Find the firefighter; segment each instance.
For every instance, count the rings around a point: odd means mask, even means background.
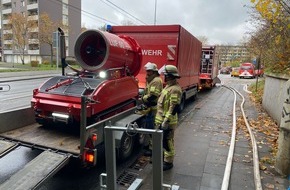
[[[155,119],[155,126],[160,128],[163,132],[163,171],[171,169],[173,167],[174,153],[175,155],[174,146],[174,132],[177,126],[178,121],[178,117],[177,113],[179,109],[179,105],[181,100],[182,91],[180,86],[177,81],[178,78],[180,78],[178,71],[176,67],[172,65],[165,65],[163,72],[165,79],[166,86],[162,91],[160,96],[157,102],[157,111]]]
[[[157,101],[163,88],[163,83],[161,78],[158,72],[157,64],[150,62],[149,62],[144,66],[146,71],[146,87],[144,93],[142,97],[142,102],[143,104],[140,112],[146,115],[146,128],[150,129],[154,129],[154,120],[156,113],[156,111]],[[145,156],[151,156],[152,154],[152,143],[151,136],[149,140],[149,144],[146,148],[145,146],[146,151],[144,153]]]

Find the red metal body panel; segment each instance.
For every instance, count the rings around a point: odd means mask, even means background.
[[[180,25],[153,25],[151,26],[147,25],[145,26],[112,26],[111,32],[115,34],[121,35],[125,35],[130,36],[136,40],[141,47],[142,51],[142,66],[140,72],[137,76],[139,83],[139,88],[145,88],[146,81],[145,80],[146,70],[145,72],[144,66],[148,61],[153,62],[157,64],[159,69],[165,64],[171,64],[177,66],[180,76],[179,83],[184,90],[198,84],[199,80],[200,62],[202,46],[200,41],[191,34]]]
[[[137,99],[138,95],[138,85],[136,81],[133,77],[123,77],[119,79],[113,80],[109,80],[105,81],[98,86],[93,92],[90,96],[97,103],[89,103],[87,107],[87,117],[93,116],[114,106],[124,102],[131,99]],[[32,103],[35,108],[43,111],[43,115],[50,117],[52,113],[60,113],[68,115],[75,120],[79,122],[79,118],[81,109],[81,98],[79,97],[70,96],[66,95],[48,94],[44,92],[36,92],[33,96]]]
[[[79,64],[86,70],[95,72],[114,68],[123,67],[127,66],[131,73],[135,76],[139,73],[140,68],[140,63],[142,60],[141,50],[139,45],[135,40],[128,36],[117,36],[107,32],[103,32],[96,30],[88,30],[80,34],[76,42],[75,49],[75,56]]]
[[[75,50],[75,55],[78,62],[82,67],[84,71],[79,71],[79,76],[57,76],[49,79],[37,89],[34,92],[31,103],[35,111],[36,118],[41,122],[45,122],[52,119],[67,122],[73,120],[80,121],[81,101],[81,96],[85,95],[89,97],[91,101],[87,107],[87,118],[94,117],[98,118],[99,114],[103,115],[115,113],[128,108],[134,106],[138,98],[138,85],[137,80],[134,76],[138,74],[141,67],[142,56],[140,47],[134,39],[128,36],[122,35],[118,36],[107,32],[103,32],[96,30],[87,30],[81,34],[76,41]],[[102,76],[98,75],[100,71],[105,71],[106,75]]]

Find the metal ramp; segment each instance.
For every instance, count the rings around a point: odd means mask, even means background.
[[[46,150],[39,155],[31,161],[22,169],[13,175],[6,181],[0,185],[0,190],[26,190],[35,189],[39,187],[45,180],[52,176],[60,169],[65,165],[68,163],[70,156],[69,154],[64,154],[52,152]]]
[[[1,140],[0,141],[0,157],[4,156],[6,154],[12,150],[19,145],[17,143]]]

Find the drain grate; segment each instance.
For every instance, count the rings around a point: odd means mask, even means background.
[[[138,176],[138,174],[131,172],[125,170],[118,178],[117,180],[117,184],[120,185],[127,187],[129,187],[135,180]]]
[[[141,157],[136,160],[129,168],[132,169],[140,171],[143,170],[150,160],[150,157],[141,156]]]

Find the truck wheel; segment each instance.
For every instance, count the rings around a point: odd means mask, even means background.
[[[185,99],[184,94],[181,99],[180,105],[179,106],[178,113],[181,113],[183,110],[185,106]]]
[[[118,152],[117,156],[118,155],[117,159],[121,161],[123,161],[127,159],[132,153],[134,148],[134,136],[129,135],[131,134],[124,133],[121,140],[120,148],[119,148]]]
[[[138,138],[138,142],[139,144],[137,145],[144,145],[146,142],[146,137],[149,135],[141,133],[140,134],[139,132],[137,136]],[[138,124],[139,128],[141,128],[145,129],[146,127],[146,119],[142,118],[144,119],[139,120]]]

